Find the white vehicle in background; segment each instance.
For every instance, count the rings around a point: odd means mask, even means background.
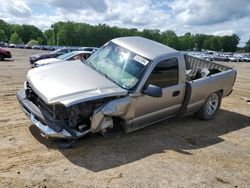
[[[243,55],[239,54],[234,54],[233,57],[237,59],[235,60],[238,62],[243,62]]]
[[[188,55],[199,58],[205,60],[209,61],[213,61],[214,59],[213,55],[208,53],[198,52],[189,52]]]
[[[237,60],[237,58],[232,55],[225,55],[225,57],[229,59],[230,62],[236,62]]]
[[[73,51],[68,53],[67,53],[59,56],[55,58],[51,58],[39,60],[35,62],[32,66],[32,68],[46,65],[54,63],[62,62],[62,60],[66,61],[75,60],[81,60],[83,61],[87,59],[92,53],[93,52],[88,51]]]
[[[243,58],[242,58],[244,62],[250,62],[250,55],[243,55]]]
[[[16,48],[16,44],[12,44],[12,43],[7,46],[10,48]]]

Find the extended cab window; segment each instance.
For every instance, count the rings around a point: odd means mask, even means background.
[[[175,58],[171,58],[173,59],[162,60],[164,61],[159,62],[153,70],[151,74],[148,79],[147,84],[152,84],[160,87],[163,88],[178,84],[178,71],[179,73],[178,66],[178,60]]]

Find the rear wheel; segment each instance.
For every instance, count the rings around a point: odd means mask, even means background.
[[[205,120],[210,120],[214,119],[216,114],[219,109],[221,104],[222,94],[221,92],[216,92],[211,94],[210,94],[207,99],[203,106],[201,108],[196,114],[198,118]]]

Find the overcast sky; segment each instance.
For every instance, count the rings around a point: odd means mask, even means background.
[[[246,41],[250,38],[250,0],[40,0],[40,2],[35,0],[0,0],[0,18],[10,23],[27,24],[32,24],[43,30],[48,29],[52,23],[59,21],[68,21],[83,22],[91,24],[105,23],[109,25],[129,28],[148,29],[172,30],[181,35],[187,32],[196,33],[202,33],[220,35],[229,35],[236,33],[241,37],[240,46],[244,46]]]

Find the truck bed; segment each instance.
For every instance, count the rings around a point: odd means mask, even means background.
[[[187,82],[190,86],[190,93],[191,91],[189,102],[187,108],[187,112],[193,112],[198,110],[202,106],[209,95],[214,92],[222,92],[222,98],[228,95],[232,92],[232,88],[234,84],[237,73],[235,69],[222,65],[212,62],[204,60],[191,56],[185,55],[186,65],[190,71],[190,67],[192,71],[187,74]]]
[[[187,79],[190,81],[191,80],[195,80],[201,78],[205,76],[207,76],[222,72],[229,70],[233,69],[232,68],[222,65],[209,61],[205,60],[195,57],[187,55],[185,55],[185,59],[188,69],[191,68],[191,72],[188,73],[189,77],[187,75]],[[208,75],[201,75],[200,72],[205,70],[209,70],[209,71]]]

